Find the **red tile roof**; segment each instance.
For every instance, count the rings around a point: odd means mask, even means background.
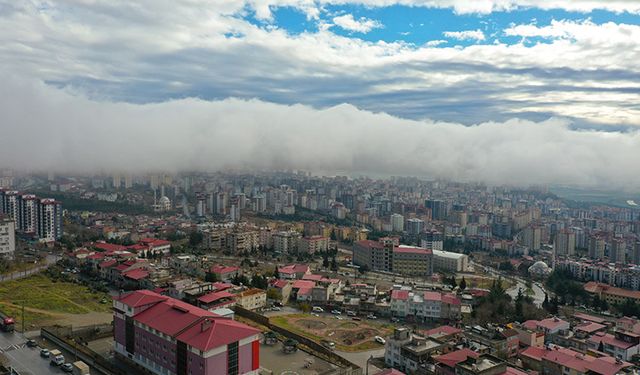
[[[392,299],[399,300],[407,300],[409,297],[409,291],[407,290],[392,290],[391,297]]]
[[[380,249],[385,247],[384,246],[382,243],[376,241],[370,240],[360,240],[362,241],[358,241],[356,244],[362,247],[371,248],[376,248]]]
[[[287,274],[306,273],[310,271],[310,269],[308,265],[298,264],[294,264],[290,265],[284,266],[278,268],[279,273]]]
[[[92,245],[93,247],[103,251],[110,252],[122,251],[126,250],[126,247],[121,245],[107,243],[97,242]]]
[[[159,295],[150,291],[136,291],[122,298],[120,302],[126,303],[130,301],[136,303],[140,300],[156,298],[155,304],[134,316],[134,320],[151,328],[185,343],[190,346],[203,352],[259,334],[259,330],[235,321],[215,315],[205,310],[175,299]]]
[[[217,265],[211,267],[210,272],[218,274],[225,274],[235,272],[239,270],[239,267],[231,266]]]
[[[434,360],[439,363],[443,364],[451,368],[455,368],[456,364],[457,364],[466,360],[470,357],[477,358],[479,354],[467,348],[464,348],[459,350],[438,356],[434,357]]]
[[[539,362],[543,359],[575,370],[579,372],[584,373],[590,370],[602,375],[615,375],[620,369],[631,366],[630,363],[622,361],[619,363],[616,362],[615,358],[607,356],[597,358],[574,351],[563,347],[554,346],[550,349],[534,347],[528,347],[520,355],[531,358]]]
[[[599,345],[601,341],[605,344],[613,346],[619,348],[623,349],[627,349],[632,347],[637,344],[624,341],[617,338],[613,335],[602,332],[597,332],[592,336],[588,338],[588,341]]]
[[[423,295],[424,300],[427,301],[441,301],[442,299],[442,295],[440,292],[426,291],[425,291]]]
[[[123,276],[130,279],[135,280],[140,280],[145,278],[149,276],[149,272],[148,271],[141,268],[138,268],[124,273]]]
[[[216,291],[209,293],[202,296],[198,298],[198,302],[199,301],[206,304],[212,303],[224,298],[234,298],[234,295],[226,291]]]
[[[160,302],[160,301],[164,301],[170,297],[163,296],[151,291],[145,290],[139,290],[134,292],[128,293],[116,299],[120,302],[134,308]]]
[[[394,247],[393,252],[396,253],[404,253],[423,254],[432,254],[432,250],[424,248],[407,246],[401,245],[402,246]]]

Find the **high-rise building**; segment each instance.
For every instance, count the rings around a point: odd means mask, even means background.
[[[407,220],[407,231],[409,235],[417,236],[418,235],[424,230],[424,224],[425,224],[423,220],[415,218],[412,218]]]
[[[38,236],[41,242],[54,242],[62,237],[62,207],[61,203],[56,201],[53,199],[41,199],[38,204],[38,210],[37,214],[38,222]]]
[[[623,239],[615,238],[611,241],[610,258],[611,262],[624,264],[626,261],[626,243]]]
[[[541,246],[542,231],[541,227],[534,225],[529,225],[523,229],[520,239],[522,245],[526,247],[531,251],[535,251],[540,250]]]
[[[0,256],[6,258],[13,259],[15,251],[15,225],[14,221],[8,218],[4,217],[0,213]]]
[[[202,193],[196,193],[196,216],[199,217],[204,217],[206,214],[206,194]]]
[[[14,221],[14,223],[18,224],[20,219],[19,213],[20,215],[19,204],[19,195],[18,191],[12,190],[2,190],[0,193],[0,197],[2,201],[2,213],[8,218]]]
[[[227,211],[228,199],[228,194],[225,192],[219,192],[216,194],[215,205],[215,213],[218,215],[226,215]]]
[[[560,229],[556,235],[555,248],[555,256],[571,256],[575,255],[576,243],[575,232],[569,229]]]
[[[399,214],[392,214],[390,218],[393,233],[394,232],[403,232],[404,230],[404,216]]]
[[[447,216],[447,206],[446,201],[433,199],[429,199],[425,201],[425,207],[431,210],[431,216],[432,220],[439,221],[446,220]]]
[[[601,259],[605,257],[605,240],[601,237],[597,235],[589,237],[588,253],[590,258],[595,259]]]
[[[444,237],[442,233],[436,230],[431,230],[422,234],[421,243],[421,247],[428,249],[435,250],[443,250],[443,245]]]
[[[117,174],[114,174],[112,177],[112,185],[114,189],[120,189],[121,187],[121,175]]]
[[[39,200],[35,195],[29,194],[24,194],[19,196],[19,221],[17,224],[17,229],[18,231],[28,235],[36,235],[38,223],[38,219],[37,217]]]

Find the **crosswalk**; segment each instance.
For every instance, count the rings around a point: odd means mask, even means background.
[[[0,353],[11,352],[9,351],[15,350],[22,349],[26,347],[26,344],[13,344],[15,345],[10,345],[4,348],[0,348]]]

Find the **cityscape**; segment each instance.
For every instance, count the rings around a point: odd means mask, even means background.
[[[640,64],[640,2],[609,0],[338,0],[10,1],[0,0],[0,247],[0,375],[453,375],[640,375]]]

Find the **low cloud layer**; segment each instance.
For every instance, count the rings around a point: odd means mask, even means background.
[[[631,188],[640,187],[640,176],[637,172],[637,162],[640,158],[640,131],[626,132],[572,131],[567,122],[559,119],[536,122],[514,119],[502,123],[490,122],[469,126],[459,124],[409,120],[361,110],[349,104],[320,109],[302,105],[283,105],[254,100],[229,99],[218,101],[187,99],[145,105],[97,101],[37,82],[5,79],[0,91],[1,102],[0,141],[0,165],[19,169],[71,171],[165,171],[196,170],[211,171],[229,168],[290,168],[351,174],[402,175],[521,185],[544,183],[566,183]]]

